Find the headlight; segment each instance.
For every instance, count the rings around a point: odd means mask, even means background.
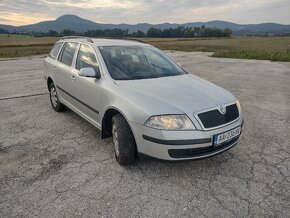
[[[241,114],[241,107],[240,103],[238,99],[237,98],[235,102],[236,104],[238,109],[240,114]]]
[[[159,116],[153,116],[148,119],[145,124],[145,126],[146,126],[157,129],[172,130],[191,130],[195,129],[195,128],[191,120],[185,115],[161,115]]]

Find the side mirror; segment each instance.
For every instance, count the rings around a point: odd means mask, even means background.
[[[84,67],[86,68],[81,68],[78,74],[79,76],[86,77],[93,77],[99,79],[101,78],[101,75],[98,67],[95,69],[91,67]]]

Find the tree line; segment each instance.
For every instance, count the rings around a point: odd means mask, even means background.
[[[189,38],[210,37],[231,37],[232,33],[232,30],[228,28],[224,29],[213,28],[205,27],[204,25],[201,27],[186,27],[180,26],[176,28],[170,28],[162,30],[152,27],[147,31],[147,35],[148,37],[152,37],[179,38]]]
[[[140,30],[129,33],[129,29],[111,29],[99,30],[101,29],[93,30],[89,30],[83,33],[79,33],[72,30],[66,29],[60,32],[55,31],[51,30],[45,33],[43,32],[40,33],[36,32],[32,33],[32,35],[37,36],[53,36],[58,37],[65,36],[78,35],[90,37],[137,37],[135,38],[142,37],[150,37],[174,38],[190,38],[213,37],[232,37],[232,30],[228,28],[225,29],[211,28],[203,26],[201,27],[188,27],[180,26],[176,28],[159,29],[152,26],[146,33]]]
[[[9,34],[9,32],[8,31],[1,28],[0,29],[0,34]]]

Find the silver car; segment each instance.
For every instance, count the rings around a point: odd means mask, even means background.
[[[44,62],[44,74],[50,94],[51,105],[55,111],[60,112],[67,108],[71,109],[100,130],[103,138],[112,137],[116,159],[120,165],[126,165],[132,163],[139,157],[150,157],[156,159],[170,161],[188,160],[209,157],[225,151],[237,144],[242,130],[243,121],[240,103],[231,93],[213,84],[187,72],[165,54],[153,46],[137,41],[109,39],[93,39],[81,37],[65,37],[57,42]]]

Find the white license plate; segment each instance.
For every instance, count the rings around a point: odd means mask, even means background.
[[[241,131],[241,127],[237,127],[237,128],[231,130],[223,133],[221,134],[214,135],[213,139],[214,145],[218,145],[223,143],[224,142],[231,140],[233,138],[238,137],[236,136],[240,135]]]

